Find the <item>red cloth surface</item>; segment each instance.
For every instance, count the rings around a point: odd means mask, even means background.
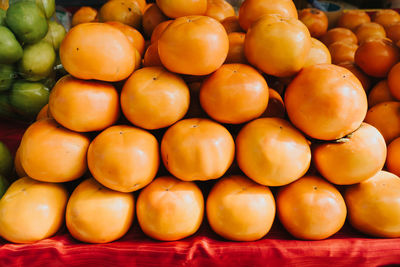
[[[133,266],[205,266],[209,267],[218,266],[369,266],[400,265],[400,239],[385,239],[371,238],[357,232],[346,223],[342,230],[327,240],[317,241],[302,241],[293,239],[277,221],[266,237],[256,242],[234,242],[226,241],[214,234],[205,221],[199,231],[194,235],[183,240],[172,242],[163,242],[152,240],[144,235],[135,221],[130,231],[120,240],[107,244],[86,244],[76,241],[70,236],[65,228],[61,229],[56,236],[33,244],[12,244],[0,238],[0,266]],[[0,141],[5,142],[14,153],[21,138],[26,125],[0,121]]]

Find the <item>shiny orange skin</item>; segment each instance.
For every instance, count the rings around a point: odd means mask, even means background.
[[[354,62],[354,56],[358,46],[357,44],[342,42],[335,42],[331,44],[330,44],[328,48],[330,52],[332,59],[332,64],[337,64],[348,61],[353,62]]]
[[[394,101],[387,102],[383,102],[376,105],[369,109],[365,119],[365,121],[378,129],[385,139],[386,143],[388,144],[396,138],[400,136],[400,102]]]
[[[371,81],[370,77],[363,72],[354,62],[349,61],[345,61],[338,64],[337,65],[345,68],[352,72],[358,79],[361,83],[363,87],[366,92],[369,92],[371,85]]]
[[[138,51],[141,55],[143,55],[145,50],[145,42],[144,38],[140,32],[134,28],[132,27],[117,21],[110,21],[105,23],[108,24],[122,31],[131,43]]]
[[[151,37],[152,33],[156,27],[158,25],[164,21],[165,21],[169,18],[166,17],[155,3],[151,3],[144,13],[143,16],[142,20],[143,30],[145,34],[147,37]]]
[[[133,73],[131,77],[126,82],[123,87],[121,94],[121,104],[122,110],[126,118],[133,124],[142,128],[150,130],[164,128],[173,124],[182,118],[186,113],[189,107],[190,99],[190,95],[188,87],[181,77],[176,74],[172,73],[161,67],[145,67]]]
[[[355,63],[367,74],[374,77],[386,77],[391,69],[400,59],[400,52],[399,48],[394,45],[391,40],[387,39],[368,39],[360,45],[355,54]]]
[[[391,93],[388,85],[387,80],[383,80],[379,82],[370,90],[368,97],[368,103],[369,107],[372,107],[380,103],[384,102],[393,101],[397,101]]]
[[[326,14],[322,11],[318,9],[314,8],[307,8],[299,11],[299,20],[303,22],[306,25],[310,32],[311,36],[315,38],[319,38],[324,35],[327,31],[328,27],[328,19]]]
[[[167,20],[162,22],[155,27],[151,36],[151,44],[152,44],[157,41],[161,36],[164,31],[173,21],[174,20]]]
[[[161,144],[161,153],[164,165],[171,174],[180,179],[186,181],[191,181],[198,180],[202,181],[216,179],[222,176],[228,169],[233,162],[235,150],[234,140],[228,130],[221,125],[208,119],[194,118],[179,121],[168,129],[164,135]]]
[[[320,174],[332,183],[340,185],[347,185],[359,183],[371,177],[381,170],[385,163],[387,150],[385,141],[383,137],[377,129],[369,124],[363,123],[360,128],[355,131],[349,136],[337,142],[317,144],[313,149],[313,161]]]
[[[162,11],[165,15],[171,18],[176,18],[185,16],[202,15],[206,14],[207,6],[207,0],[176,0],[172,1],[168,0],[156,0],[157,5]]]
[[[221,23],[224,27],[225,29],[228,34],[232,32],[243,32],[243,30],[240,25],[239,22],[239,21],[237,16],[232,16],[225,18]]]
[[[288,232],[298,239],[311,240],[320,240],[328,238],[340,230],[344,224],[347,212],[345,202],[339,191],[334,186],[318,176],[306,176],[280,189],[276,198],[278,215],[281,222]]]
[[[205,16],[188,16],[175,19],[165,30],[158,41],[158,50],[161,61],[166,68],[173,72],[181,74],[198,75],[207,75],[218,69],[224,62],[228,53],[229,47],[229,42],[228,37],[224,28],[219,22],[212,18]]]
[[[309,144],[302,134],[287,121],[279,118],[260,118],[249,123],[241,129],[236,139],[236,160],[241,170],[251,179],[260,184],[268,186],[280,186],[288,184],[302,177],[307,171],[310,165],[311,155]]]
[[[395,64],[388,74],[387,82],[388,80],[388,86],[391,94],[395,99],[400,100],[400,63]]]
[[[393,41],[393,43],[396,43],[400,41],[400,22],[398,22],[391,25],[386,28],[387,37]]]
[[[119,119],[119,96],[117,91],[111,84],[102,82],[79,80],[67,74],[59,80],[51,91],[49,99],[49,108],[52,115],[58,123],[73,131],[82,132],[100,131],[114,124]]]
[[[122,80],[126,78],[131,74],[135,67],[135,63],[133,59],[135,56],[134,48],[125,35],[119,30],[110,25],[103,23],[87,23],[81,24],[74,27],[68,32],[60,46],[60,55],[61,63],[68,72],[75,77],[81,79],[93,79],[112,82]]]
[[[243,176],[235,175],[237,176],[224,177],[215,184],[209,193],[206,204],[206,209],[208,221],[212,229],[218,234],[228,240],[241,241],[254,241],[260,239],[268,233],[274,221],[276,209],[274,198],[269,188],[258,184]],[[243,211],[246,211],[246,216],[243,216]]]
[[[226,58],[225,63],[241,63],[246,64],[247,62],[246,55],[245,57],[244,49],[245,33],[239,32],[233,32],[228,34],[229,44],[229,49],[228,54]]]
[[[317,64],[331,64],[332,59],[330,53],[328,49],[322,42],[317,39],[313,38],[311,38],[311,48],[308,55],[305,63],[303,67],[311,66]]]
[[[219,21],[223,21],[224,19],[228,17],[235,16],[235,11],[233,7],[230,3],[225,0],[207,0],[207,10],[205,14],[205,15],[213,18]]]
[[[233,124],[241,124],[256,118],[260,116],[267,108],[269,95],[267,83],[262,75],[255,69],[247,65],[241,64],[225,64],[203,82],[200,92],[200,102],[202,107],[210,117],[219,122]]]
[[[142,12],[139,6],[135,1],[129,0],[113,0],[107,2],[100,8],[99,13],[99,21],[103,22],[112,21],[117,21],[126,24],[135,28],[139,30],[142,24]]]
[[[18,177],[23,177],[27,176],[27,175],[23,168],[21,164],[20,157],[20,151],[19,146],[18,148],[15,155],[14,161],[14,165],[15,171]]]
[[[304,68],[289,85],[286,90],[284,98],[287,112],[292,123],[307,135],[313,138],[323,140],[334,140],[342,137],[352,132],[358,128],[363,120],[367,111],[367,98],[364,90],[359,80],[348,70],[342,67],[326,64],[321,64]]]
[[[286,77],[294,75],[304,66],[311,47],[311,37],[307,28],[303,23],[296,19],[292,18],[285,18],[278,15],[265,15],[251,26],[247,32],[245,40],[245,54],[248,61],[254,66],[258,68],[267,74],[280,77]]]
[[[59,184],[40,182],[27,177],[23,177],[12,183],[4,195],[0,200],[0,235],[5,239],[14,243],[33,243],[50,237],[56,233],[62,226],[64,219],[65,208],[68,200],[68,192],[63,185]]]
[[[152,43],[147,49],[144,56],[143,61],[143,67],[149,67],[156,66],[163,67],[163,66],[158,53],[158,43],[156,42],[154,43]]]
[[[400,22],[400,15],[397,11],[389,9],[382,9],[384,10],[379,10],[376,12],[375,13],[372,18],[372,21],[380,24],[385,28],[395,23]]]
[[[368,39],[372,38],[381,39],[386,37],[386,32],[384,28],[380,24],[372,22],[367,22],[358,26],[356,30],[354,31],[357,37],[359,45]]]
[[[261,116],[262,117],[272,117],[285,118],[285,105],[282,98],[278,92],[276,90],[269,88],[269,99],[268,103],[267,108]]]
[[[378,237],[393,238],[400,237],[400,205],[399,201],[400,195],[400,178],[394,174],[384,171],[382,171],[369,179],[361,183],[352,186],[347,189],[344,196],[348,209],[349,220],[353,227],[366,234]]]
[[[98,11],[95,9],[91,7],[87,6],[82,6],[84,7],[81,7],[76,11],[72,17],[71,26],[73,27],[79,24],[91,22],[95,22],[98,20],[97,15],[98,15]]]
[[[28,176],[39,181],[50,182],[65,182],[74,180],[79,178],[86,172],[87,168],[86,156],[90,141],[88,137],[84,134],[78,133],[64,128],[53,119],[43,119],[32,124],[25,132],[21,141],[20,148],[20,156],[21,164]]]
[[[338,27],[329,30],[321,37],[321,41],[327,46],[328,46],[333,43],[339,41],[357,44],[358,40],[355,34],[350,30],[346,28],[342,28]]]
[[[101,132],[92,142],[89,147],[87,156],[88,166],[93,177],[101,184],[111,189],[122,192],[132,192],[140,189],[144,187],[152,181],[156,174],[159,166],[159,156],[158,143],[156,139],[153,135],[146,131],[135,127],[123,125],[115,125]]]
[[[144,13],[147,7],[147,5],[146,0],[129,0],[127,1],[133,2],[139,6],[139,10],[140,9],[142,13]],[[108,1],[113,1],[111,0],[110,0]]]
[[[361,10],[349,10],[345,12],[343,12],[338,21],[337,26],[338,27],[346,28],[352,30],[350,31],[355,31],[358,26],[364,23],[372,21],[371,20],[369,16],[365,11]]]
[[[298,15],[295,5],[291,0],[266,0],[262,1],[256,0],[245,0],[241,5],[239,11],[239,22],[241,27],[246,31],[249,29],[252,24],[258,20],[263,16],[267,14],[277,14],[285,17],[297,19]]]
[[[386,166],[388,171],[396,175],[400,175],[400,160],[399,162],[400,156],[400,138],[395,138],[389,145],[387,149],[387,157]]]
[[[47,119],[45,118],[50,118],[49,115],[48,111],[48,107],[49,107],[47,103],[44,107],[43,105],[43,107],[37,115],[36,120]]]
[[[204,199],[201,191],[194,182],[182,181],[172,177],[160,177],[155,179],[152,183],[141,191],[137,200],[137,217],[141,228],[145,234],[155,239],[165,241],[170,241],[182,239],[195,233],[199,228],[202,222],[204,214]]]
[[[79,184],[72,193],[67,205],[66,214],[66,225],[70,233],[75,239],[88,243],[106,243],[111,242],[120,238],[128,231],[131,226],[134,217],[135,203],[133,194],[114,191],[105,187],[100,184],[93,178],[89,178]]]

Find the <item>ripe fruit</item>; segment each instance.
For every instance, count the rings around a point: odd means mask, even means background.
[[[137,200],[137,217],[141,228],[145,234],[155,239],[166,241],[170,241],[182,239],[195,233],[200,226],[203,219],[204,209],[204,201],[202,193],[195,183],[191,182],[180,181],[172,177],[161,177],[156,179],[148,186],[141,191]]]
[[[135,72],[125,83],[121,93],[121,104],[122,110],[127,119],[133,124],[146,129],[157,129],[167,127],[173,124],[184,116],[189,108],[190,98],[189,90],[182,78],[175,74],[168,71],[161,67],[146,67]]]
[[[32,243],[50,237],[56,233],[63,224],[65,208],[68,200],[68,192],[61,184],[47,183],[34,180],[28,177],[24,177],[17,180],[9,187],[4,195],[0,200],[0,235],[5,239],[14,243]]]
[[[368,96],[368,103],[369,107],[372,107],[378,104],[383,102],[394,101],[396,100],[391,93],[389,88],[388,85],[387,80],[382,80],[373,87],[370,92]]]
[[[161,153],[164,164],[168,171],[179,179],[186,181],[215,179],[221,177],[228,169],[233,161],[235,148],[234,141],[228,130],[221,125],[208,119],[193,118],[179,121],[168,129],[164,135],[161,144]]]
[[[358,46],[357,44],[342,42],[335,42],[331,44],[330,44],[328,48],[330,53],[332,57],[332,63],[337,65],[337,64],[348,61],[353,62],[354,62],[354,56]]]
[[[386,33],[384,28],[380,24],[372,22],[369,22],[359,25],[355,31],[357,37],[359,45],[368,39],[373,38],[377,39],[381,39],[386,37]]]
[[[300,20],[306,25],[310,32],[311,36],[315,38],[319,38],[324,35],[327,31],[328,27],[328,19],[326,14],[322,11],[318,9],[314,8],[307,8],[300,11],[299,12],[299,20]]]
[[[151,44],[152,44],[158,41],[158,40],[161,36],[164,31],[174,20],[166,20],[157,25],[153,31],[152,35],[151,36]]]
[[[106,22],[106,24],[108,24],[118,29],[125,34],[125,35],[131,43],[137,50],[142,56],[144,54],[145,46],[145,41],[143,37],[139,31],[134,28],[120,22],[114,21]]]
[[[256,70],[248,65],[240,64],[225,64],[203,82],[200,93],[200,100],[202,108],[206,111],[209,116],[222,123],[238,124],[246,122],[259,117],[265,110],[268,104],[268,96],[269,98],[268,86],[262,75]]]
[[[140,9],[139,5],[133,1],[129,0],[113,0],[107,2],[100,8],[99,13],[99,21],[103,22],[112,21],[117,21],[128,25],[133,27],[137,29],[141,28],[142,15],[142,11]]]
[[[389,39],[369,39],[361,43],[355,54],[355,63],[367,74],[374,77],[386,77],[393,66],[399,61],[400,57],[399,47],[398,49]]]
[[[301,133],[288,122],[279,118],[263,118],[252,121],[243,127],[236,138],[237,162],[241,170],[250,178],[258,183],[269,186],[280,186],[288,184],[298,179],[306,173],[310,165],[311,157],[311,153],[309,145],[307,141]]]
[[[212,18],[204,16],[189,16],[178,18],[169,25],[165,30],[158,41],[158,50],[161,61],[166,68],[173,72],[192,75],[207,75],[218,69],[224,62],[228,53],[229,47],[229,41],[225,30],[219,22]]]
[[[283,17],[288,17],[296,19],[298,18],[297,10],[294,4],[291,0],[265,0],[261,1],[257,0],[245,0],[241,5],[239,11],[239,22],[241,26],[246,32],[250,26],[264,15],[271,14],[277,14]]]
[[[228,34],[232,32],[243,32],[243,30],[240,26],[239,21],[237,16],[232,16],[224,19],[221,23],[224,27],[226,31]]]
[[[246,64],[247,62],[246,55],[245,57],[244,49],[245,33],[239,32],[233,32],[228,34],[229,44],[229,49],[227,57],[225,63],[241,63]]]
[[[293,18],[285,18],[278,15],[265,15],[251,26],[246,34],[245,43],[245,53],[246,57],[251,64],[268,74],[280,77],[287,77],[296,74],[304,65],[311,47],[311,38],[308,30],[306,26],[298,20]]]
[[[367,75],[353,62],[347,61],[345,61],[338,64],[337,65],[345,68],[352,72],[358,79],[361,83],[366,93],[367,92],[368,92],[371,86],[371,80],[369,76]]]
[[[87,23],[80,24],[72,28],[67,34],[60,47],[60,57],[62,64],[67,71],[76,78],[85,79],[95,79],[103,81],[119,81],[128,77],[134,69],[136,61],[132,60],[135,56],[133,47],[125,35],[119,30],[109,25],[102,23]]]
[[[278,92],[273,89],[269,88],[269,99],[267,108],[261,116],[262,117],[274,117],[285,118],[285,106],[282,98],[279,94]]]
[[[344,185],[355,184],[363,181],[371,177],[383,168],[386,158],[386,144],[384,138],[376,128],[368,124],[363,123],[360,128],[355,131],[350,135],[342,140],[338,140],[337,142],[317,144],[313,149],[313,161],[320,174],[329,181],[335,184]]]
[[[400,16],[398,12],[394,10],[387,9],[377,10],[372,18],[372,21],[380,24],[385,28],[395,23],[400,22]]]
[[[339,28],[333,28],[326,32],[326,34],[321,37],[321,41],[327,46],[328,46],[333,43],[339,41],[357,44],[358,40],[356,36],[351,30],[345,28],[341,28],[337,27]]]
[[[143,60],[143,67],[153,67],[157,66],[159,67],[163,67],[158,52],[158,43],[156,42],[151,44],[150,44],[145,53]]]
[[[349,220],[353,227],[364,233],[378,237],[400,237],[400,204],[398,200],[400,197],[400,178],[393,174],[385,171],[381,171],[369,179],[361,183],[352,186],[347,189],[344,195],[348,209],[349,215]]]
[[[66,225],[71,235],[78,240],[89,243],[106,243],[111,242],[120,238],[128,231],[131,226],[134,216],[135,203],[133,194],[117,192],[104,187],[92,178],[85,180],[78,185],[73,192],[68,202],[66,212]]]
[[[46,119],[47,118],[52,118],[49,115],[48,109],[49,105],[47,104],[44,106],[43,107],[37,115],[36,120]]]
[[[400,160],[399,162],[400,156],[399,158],[400,150],[400,138],[395,138],[389,145],[387,151],[387,160],[386,162],[387,170],[392,173],[398,176],[400,173]]]
[[[92,22],[96,22],[98,20],[97,16],[98,14],[97,10],[91,7],[87,6],[83,6],[76,11],[72,17],[71,27],[72,26],[73,27],[79,24]]]
[[[392,96],[398,100],[400,100],[400,63],[398,63],[392,67],[388,75],[388,76],[387,80],[389,89]]]
[[[224,19],[228,17],[235,16],[235,11],[231,4],[225,0],[207,0],[207,10],[205,14],[205,15],[213,18],[219,21],[223,21]]]
[[[158,143],[155,137],[151,134],[141,129],[130,126],[120,125],[115,125],[101,132],[92,142],[89,147],[87,159],[90,171],[95,179],[103,185],[111,189],[122,192],[132,192],[144,187],[152,181],[156,174],[159,166],[159,158]]]
[[[159,8],[155,3],[151,3],[144,13],[142,18],[143,30],[145,34],[147,37],[151,37],[152,33],[157,25],[168,19],[162,12]]]
[[[384,102],[376,105],[369,109],[367,114],[365,118],[365,122],[366,122],[377,128],[383,136],[388,145],[391,141],[400,136],[400,119],[399,121],[400,113],[400,102],[390,101],[392,102]]]
[[[393,41],[393,43],[396,43],[400,41],[400,22],[398,22],[391,25],[386,28],[387,37]]]
[[[14,165],[15,171],[17,174],[17,176],[18,178],[27,176],[27,175],[23,168],[21,164],[20,157],[20,151],[19,146],[18,148],[15,155],[14,161]]]
[[[177,18],[185,16],[198,15],[204,15],[207,9],[207,0],[176,0],[172,1],[168,0],[156,0],[157,5],[162,11],[165,15],[171,18]]]
[[[296,238],[308,240],[319,240],[327,238],[334,234],[342,228],[346,218],[346,206],[343,198],[337,189],[332,185],[321,178],[316,176],[306,176],[280,189],[276,199],[279,218],[286,230]]]
[[[337,27],[347,28],[351,30],[351,31],[355,31],[359,25],[371,21],[369,16],[365,11],[355,9],[357,10],[349,10],[345,12],[343,12],[338,21]]]
[[[325,64],[321,64],[304,68],[288,86],[285,95],[285,101],[287,112],[292,123],[307,135],[313,138],[323,140],[334,140],[342,137],[356,130],[364,119],[367,111],[367,98],[364,90],[360,82],[351,72],[344,68],[338,66]]]
[[[303,67],[311,66],[317,64],[331,64],[331,55],[327,47],[320,41],[314,38],[311,38],[311,48],[308,55],[305,63]]]
[[[34,123],[27,129],[22,138],[20,146],[20,156],[21,164],[28,176],[39,181],[50,182],[65,182],[77,179],[85,173],[87,168],[86,156],[90,141],[86,135],[68,130],[60,125],[53,119],[43,119]]]
[[[275,215],[275,200],[269,188],[258,184],[243,176],[232,176],[223,178],[214,185],[208,196],[206,205],[207,217],[211,227],[217,234],[229,240],[242,241],[252,241],[260,239],[268,233],[273,223]],[[243,216],[243,211],[246,211],[246,216]]]

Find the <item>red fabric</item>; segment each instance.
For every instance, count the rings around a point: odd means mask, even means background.
[[[175,242],[161,242],[150,239],[143,234],[135,221],[131,230],[121,239],[115,242],[107,244],[84,244],[73,239],[64,227],[55,237],[32,244],[12,244],[0,239],[0,266],[116,266],[206,266],[210,267],[217,266],[328,266],[332,265],[341,266],[378,266],[394,264],[400,264],[400,239],[383,239],[371,238],[359,233],[346,224],[341,231],[329,239],[321,241],[302,241],[293,239],[277,221],[267,236],[257,242],[235,242],[225,241],[212,232],[206,221],[194,236]],[[0,141],[5,142],[14,152],[27,125],[19,125],[8,122],[0,122]]]

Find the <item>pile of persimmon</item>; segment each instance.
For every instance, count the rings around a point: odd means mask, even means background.
[[[175,1],[159,0],[149,5],[143,0],[109,0],[98,10],[83,6],[73,17],[73,26],[60,46],[60,59],[68,74],[60,79],[51,91],[49,103],[38,115],[37,121],[26,130],[15,158],[16,172],[20,178],[13,183],[0,201],[0,235],[11,242],[22,243],[33,242],[53,236],[65,221],[67,229],[75,239],[89,243],[111,242],[124,236],[136,222],[145,234],[154,239],[168,241],[183,239],[196,233],[205,218],[216,233],[227,240],[254,241],[267,235],[277,217],[289,233],[298,239],[318,240],[330,237],[341,229],[347,217],[356,229],[370,235],[382,237],[400,237],[400,160],[400,101],[400,69],[398,48],[389,39],[382,39],[383,30],[398,39],[395,14],[376,14],[371,23],[368,14],[356,11],[345,13],[339,21],[339,28],[329,30],[326,15],[315,9],[298,12],[291,0],[245,0],[236,14],[233,7],[223,0],[195,0]],[[376,82],[368,76],[388,79],[376,84],[367,97],[369,84]],[[204,180],[211,188],[201,190],[199,186]],[[375,38],[368,38],[370,31],[376,31]],[[70,196],[65,187],[73,185]]]

